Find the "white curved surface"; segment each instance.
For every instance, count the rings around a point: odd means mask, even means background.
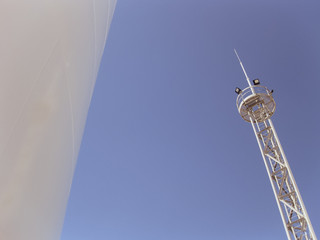
[[[41,0],[17,1],[5,0],[0,2],[0,28],[1,32],[0,49],[0,156],[0,239],[9,240],[55,240],[59,239],[75,165],[93,89],[96,77],[116,2],[116,0]]]

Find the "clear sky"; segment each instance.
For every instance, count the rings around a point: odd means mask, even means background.
[[[237,49],[251,79],[260,78],[261,83],[274,91],[274,96],[277,106],[273,121],[293,172],[318,238],[320,237],[320,166],[319,151],[320,115],[319,110],[320,70],[319,1],[277,1],[151,0],[118,0],[94,92],[75,174],[61,239],[66,240],[210,240],[216,239],[239,240],[284,240],[286,236],[262,158],[251,126],[242,120],[236,109],[234,87],[244,88],[247,84],[233,49]]]

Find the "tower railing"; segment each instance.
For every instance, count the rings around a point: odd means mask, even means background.
[[[244,102],[247,98],[256,94],[264,94],[271,95],[271,91],[270,91],[265,87],[260,85],[256,85],[254,86],[250,86],[241,91],[241,92],[238,96],[236,101],[237,107],[238,109],[239,107],[239,105]]]

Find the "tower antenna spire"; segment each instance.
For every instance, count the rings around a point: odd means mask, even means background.
[[[250,87],[253,86],[251,84],[248,76],[243,65],[239,56],[235,48],[234,51],[239,61],[241,67],[243,71],[247,81]]]

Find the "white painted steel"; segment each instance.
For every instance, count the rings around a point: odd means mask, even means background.
[[[252,86],[249,78],[247,74],[240,58],[235,48],[234,51],[239,61],[241,67],[245,76],[249,86],[251,87]],[[252,90],[254,94],[254,90],[252,88]]]
[[[250,116],[250,121],[255,134],[258,145],[261,152],[264,163],[267,170],[267,172],[272,188],[276,201],[281,217],[286,233],[288,239],[292,239],[290,238],[290,234],[288,229],[286,226],[286,221],[284,213],[279,201],[278,202],[276,186],[273,183],[273,182],[270,171],[268,169],[268,164],[266,158],[266,157],[263,153],[263,148],[261,143],[259,140],[258,134],[256,128],[255,129],[255,124],[251,117]]]
[[[253,109],[254,110],[253,114],[255,115],[255,120],[262,121],[263,121],[267,118],[271,117],[275,111],[275,109],[276,105],[271,92],[266,87],[259,85],[257,86],[250,86],[242,90],[240,94],[238,96],[236,101],[237,107],[241,116],[245,121],[250,122],[250,116],[246,106],[250,105],[255,104],[256,101],[259,101],[265,106],[259,110],[259,108]],[[259,111],[262,110],[264,111]]]
[[[274,136],[280,149],[282,155],[288,169],[289,175],[295,187],[296,192],[300,203],[302,207],[303,214],[306,219],[308,225],[310,229],[311,236],[313,236],[313,240],[317,240],[314,230],[309,217],[301,195],[293,175],[292,171],[288,162],[281,144],[276,131],[274,127],[273,123],[271,119],[268,120],[274,134]]]
[[[253,86],[249,85],[250,86],[240,93],[237,99],[237,107],[240,114],[244,120],[251,122],[261,153],[275,197],[288,240],[317,240],[311,222],[289,165],[272,122],[270,118],[273,114],[275,110],[275,104],[271,92],[264,87],[260,86],[258,87],[266,89],[267,98],[263,94],[253,90]],[[244,71],[244,69],[240,60],[236,52],[236,54]],[[269,97],[272,101],[268,101]],[[246,73],[244,72],[248,81]]]
[[[291,172],[290,167],[286,159],[279,140],[276,136],[276,133],[273,125],[271,119],[269,119],[262,123],[252,120],[252,125],[264,161],[266,166],[267,172],[273,188],[276,199],[287,235],[290,240],[302,239],[315,240],[317,239],[307,213],[294,178]],[[292,226],[290,225],[296,221],[300,221]],[[277,162],[273,160],[277,158]]]
[[[64,215],[88,109],[94,85],[116,2],[116,0],[21,0],[13,1],[5,0],[0,2],[0,27],[1,31],[0,50],[0,160],[0,239],[9,240],[57,240],[60,236]]]

